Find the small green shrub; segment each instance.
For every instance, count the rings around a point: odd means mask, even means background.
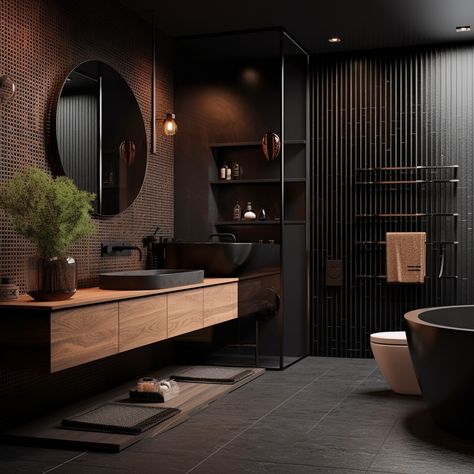
[[[37,244],[41,256],[48,258],[62,256],[67,248],[78,239],[91,235],[95,229],[91,219],[92,204],[95,198],[94,194],[79,190],[71,179],[63,176],[54,179],[40,169],[34,168],[29,168],[20,172],[0,190],[0,206],[10,214],[14,228],[18,233]]]

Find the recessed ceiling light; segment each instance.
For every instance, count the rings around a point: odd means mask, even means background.
[[[467,25],[463,26],[457,26],[456,28],[456,32],[467,32],[471,31],[471,29],[470,25]]]
[[[343,40],[339,37],[330,37],[328,40],[329,43],[339,43]]]

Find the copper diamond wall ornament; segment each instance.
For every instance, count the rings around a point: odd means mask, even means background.
[[[276,133],[271,132],[267,132],[262,138],[262,149],[265,157],[268,161],[272,161],[279,155],[281,147],[281,143],[280,138]]]

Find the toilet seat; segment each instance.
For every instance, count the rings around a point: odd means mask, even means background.
[[[396,331],[392,332],[384,332],[374,333],[370,335],[370,341],[374,343],[386,345],[390,345],[407,346],[407,342],[406,333],[403,331]]]

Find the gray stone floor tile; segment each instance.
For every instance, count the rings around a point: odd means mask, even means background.
[[[229,458],[223,455],[217,455],[202,464],[192,471],[193,474],[220,474],[224,473],[229,474],[263,474],[267,473],[276,474],[360,474],[366,471],[355,470],[335,469],[321,467],[317,468],[308,465],[300,464],[285,464],[243,460],[237,460],[233,458]]]
[[[291,452],[286,452],[285,460],[289,461],[293,458],[293,461],[298,460],[304,464],[325,467],[363,470],[368,469],[375,457],[383,441],[382,439],[352,437],[346,436],[329,436],[323,433],[311,434],[296,442],[293,446]]]
[[[80,454],[80,451],[60,450],[42,448],[38,448],[22,446],[0,445],[0,473],[30,473],[43,472],[71,459]]]
[[[432,421],[426,411],[421,411],[406,418],[401,418],[393,428],[376,457],[370,469],[377,471],[385,471],[397,473],[430,473],[474,473],[474,441],[461,439],[437,428]]]
[[[190,450],[182,449],[178,446],[173,449],[169,448],[161,450],[156,439],[152,440],[145,440],[119,453],[110,454],[102,453],[88,453],[84,456],[64,466],[61,472],[68,473],[68,469],[74,468],[78,473],[81,472],[93,474],[101,469],[109,470],[113,472],[149,474],[166,473],[166,474],[185,473],[205,458],[205,456]],[[51,472],[56,473],[56,470]]]
[[[72,462],[59,466],[49,473],[47,474],[123,474],[127,472],[131,472],[133,471],[128,471],[124,468],[109,468],[101,466],[91,466],[83,465]]]
[[[311,435],[326,436],[346,436],[360,438],[379,439],[385,439],[388,435],[393,427],[394,421],[388,421],[384,423],[375,424],[371,423],[355,423],[348,421],[335,420],[329,415],[323,419],[320,423],[311,430]]]
[[[474,441],[462,440],[438,428],[428,414],[420,397],[406,397],[393,394],[371,359],[310,358],[303,360],[282,372],[270,372],[209,405],[179,426],[154,438],[144,440],[117,454],[86,453],[75,459],[77,452],[46,449],[0,446],[0,473],[41,473],[56,466],[52,473],[62,474],[163,473],[256,473],[297,474],[302,473],[355,474],[364,472],[405,474],[474,473]]]
[[[230,458],[252,460],[256,461],[289,464],[301,464],[311,466],[361,470],[368,469],[374,459],[383,440],[355,438],[351,437],[318,435],[306,436],[295,436],[290,433],[286,435],[279,432],[267,432],[260,430],[250,430],[228,445],[222,450],[222,454]]]

